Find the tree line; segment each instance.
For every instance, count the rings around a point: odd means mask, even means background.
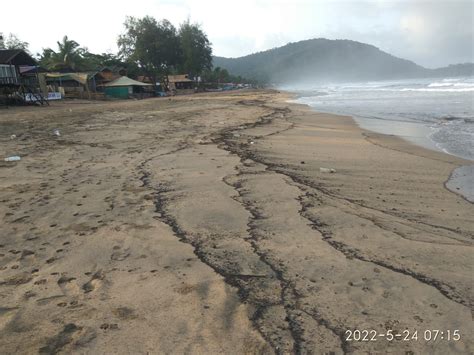
[[[43,48],[42,53],[35,54],[41,66],[52,71],[94,71],[104,67],[118,67],[126,69],[127,75],[135,78],[141,75],[148,77],[154,82],[166,82],[167,75],[174,74],[187,74],[191,77],[201,77],[203,81],[216,83],[233,82],[249,82],[242,77],[230,75],[227,70],[219,68],[213,68],[212,46],[206,34],[199,25],[188,20],[183,23],[177,28],[169,21],[165,19],[158,21],[154,17],[146,16],[142,18],[127,17],[124,24],[124,32],[118,37],[117,44],[119,49],[117,54],[109,53],[95,54],[75,41],[65,36],[57,44],[57,48]],[[5,40],[0,34],[0,48],[9,49],[22,49],[28,51],[29,44],[11,33]]]

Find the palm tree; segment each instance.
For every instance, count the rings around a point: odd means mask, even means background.
[[[40,59],[41,63],[49,69],[54,70],[58,70],[68,68],[75,70],[81,65],[82,60],[82,56],[85,51],[77,42],[73,40],[69,40],[67,36],[64,36],[61,42],[59,41],[57,42],[58,48],[57,52],[49,48],[44,49],[42,55]]]

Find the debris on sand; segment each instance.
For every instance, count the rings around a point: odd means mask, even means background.
[[[336,169],[330,168],[320,167],[320,172],[325,173],[336,173]]]
[[[11,156],[6,158],[3,160],[9,162],[20,161],[21,159],[21,157],[19,156]]]

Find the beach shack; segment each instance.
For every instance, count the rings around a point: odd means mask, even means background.
[[[0,95],[4,95],[5,102],[16,103],[22,103],[30,102],[44,104],[46,101],[41,92],[38,77],[38,62],[24,50],[16,49],[11,50],[3,49],[0,52]]]
[[[122,76],[126,76],[128,71],[122,67],[104,67],[99,70],[91,74],[90,78],[92,91],[95,91],[101,88],[105,84],[109,83]]]
[[[153,95],[152,84],[137,81],[125,76],[123,76],[103,85],[105,94],[108,97],[125,99],[134,97],[135,98],[142,98],[149,97]]]
[[[168,86],[170,90],[190,90],[194,89],[195,84],[193,80],[189,79],[189,78],[187,74],[182,74],[178,75],[169,75],[168,78]]]
[[[82,73],[70,72],[66,73],[56,72],[45,73],[45,78],[50,91],[60,92],[63,97],[71,98],[75,98],[84,92],[90,92],[89,82],[90,76],[88,73]]]
[[[37,64],[35,60],[28,54],[22,50],[0,50],[0,85],[20,85],[21,81],[20,74],[20,67],[25,66],[36,66]]]
[[[86,72],[65,71],[63,70],[59,72],[50,72],[45,74],[47,84],[50,91],[59,91],[64,98],[95,99],[104,99],[105,97],[103,92],[105,85],[121,77],[121,73],[127,72],[123,68],[119,68],[104,67],[96,71]]]

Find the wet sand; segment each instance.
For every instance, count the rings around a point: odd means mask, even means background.
[[[467,161],[411,145],[401,139],[361,130],[350,117],[316,113],[305,106],[287,103],[288,95],[271,91],[242,91],[134,101],[97,103],[63,102],[44,108],[16,108],[0,111],[0,154],[22,156],[21,162],[0,162],[0,215],[3,221],[0,248],[0,347],[3,353],[317,353],[473,353],[472,333],[472,242],[474,235],[474,205],[443,186],[453,170]],[[347,329],[375,330],[380,334],[418,331],[418,340],[345,341]],[[460,330],[461,340],[424,341],[424,330]],[[320,167],[336,169],[336,173],[320,173]],[[62,136],[52,135],[57,127]]]
[[[459,167],[453,170],[449,179],[445,184],[448,189],[462,196],[470,202],[474,204],[474,165],[468,165]]]

